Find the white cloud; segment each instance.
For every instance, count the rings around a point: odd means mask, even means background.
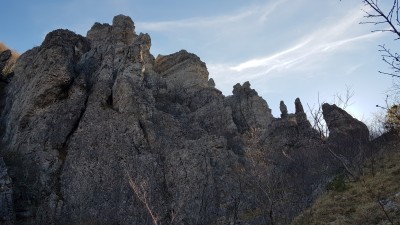
[[[189,29],[208,28],[212,27],[217,28],[221,28],[223,25],[237,23],[251,17],[255,17],[258,21],[263,22],[267,21],[268,16],[275,12],[278,6],[287,1],[288,0],[279,0],[272,3],[268,3],[261,6],[259,5],[242,9],[240,11],[233,13],[224,15],[209,17],[200,17],[169,21],[149,22],[138,22],[137,25],[139,28],[148,31],[162,31],[176,29],[181,29],[185,28]]]
[[[360,40],[373,38],[383,34],[378,32],[374,33],[360,34],[354,34],[351,29],[361,20],[364,15],[362,11],[357,8],[357,11],[354,10],[349,13],[349,16],[344,18],[340,21],[334,21],[336,24],[326,24],[314,32],[300,39],[303,39],[293,46],[283,50],[261,58],[251,59],[233,66],[228,67],[233,71],[238,72],[246,72],[253,75],[251,76],[255,79],[254,74],[258,74],[259,76],[267,74],[273,71],[286,70],[293,68],[293,66],[298,65],[305,61],[316,61],[323,55],[330,53],[332,54],[336,50],[342,49],[346,44],[346,49],[351,48],[351,44],[357,44]],[[255,73],[256,69],[263,72]]]
[[[236,21],[240,20],[252,15],[253,11],[246,11],[236,15],[232,15],[222,16],[210,18],[194,18],[179,20],[172,21],[150,22],[137,22],[137,26],[144,30],[153,31],[159,31],[175,29],[190,28],[195,28],[195,29],[203,27],[215,26],[219,26],[225,23],[232,23]]]
[[[231,69],[239,72],[246,69],[270,65],[272,63],[279,63],[280,59],[287,56],[300,49],[307,45],[311,40],[310,39],[303,41],[293,47],[274,54],[260,59],[254,59],[241,63],[238,65],[229,68]],[[284,60],[286,61],[281,61],[282,65],[287,65],[288,60]]]
[[[381,35],[384,33],[376,32],[372,32],[374,33],[370,33],[353,37],[347,38],[348,39],[339,40],[327,43],[323,45],[321,45],[321,52],[327,51],[331,51],[342,46],[342,45],[349,44],[352,42],[357,41],[359,41],[363,39],[368,39],[376,37]]]
[[[279,0],[281,1],[276,1],[272,4],[265,5],[263,8],[261,12],[260,21],[263,22],[267,21],[267,20],[270,15],[271,14],[276,11],[278,6],[288,1],[286,0]]]
[[[363,64],[357,64],[355,65],[354,65],[348,68],[347,69],[345,73],[345,75],[349,75],[352,74],[359,69],[362,65]]]

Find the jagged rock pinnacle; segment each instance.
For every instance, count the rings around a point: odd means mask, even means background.
[[[304,113],[304,110],[301,102],[299,98],[296,98],[295,101],[295,114]]]
[[[89,31],[88,30],[87,36],[91,41],[94,46],[96,46],[102,43],[108,43],[112,44],[117,47],[118,46],[124,46],[133,44],[135,40],[136,36],[134,23],[130,17],[122,15],[119,15],[114,17],[112,25],[106,24],[95,23]]]
[[[337,148],[337,153],[347,157],[351,159],[355,157],[359,152],[358,148],[361,148],[358,146],[364,146],[369,140],[369,132],[368,128],[365,124],[358,120],[354,118],[348,113],[334,104],[332,105],[326,103],[322,105],[323,115],[325,121],[329,129],[329,143]]]
[[[283,118],[287,117],[288,113],[287,107],[284,102],[285,101],[280,101],[280,108],[281,114],[281,118]]]
[[[251,96],[256,95],[258,96],[258,93],[253,89],[251,89],[251,85],[249,81],[247,81],[242,84],[244,85],[240,85],[240,83],[238,83],[235,85],[234,85],[232,93],[235,95],[247,95]]]

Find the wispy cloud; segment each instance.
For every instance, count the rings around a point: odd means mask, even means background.
[[[259,5],[242,9],[236,12],[229,14],[216,16],[206,17],[200,17],[190,18],[179,20],[168,21],[150,22],[138,22],[137,26],[141,29],[149,31],[162,31],[174,29],[180,29],[185,28],[196,29],[204,27],[210,28],[211,27],[215,27],[219,28],[226,24],[231,24],[251,18],[257,18],[256,21],[263,22],[267,20],[268,16],[275,12],[278,6],[283,5],[281,4],[288,1],[286,0],[279,0],[272,3],[268,3],[261,6]]]
[[[266,5],[264,5],[263,9],[261,11],[260,21],[263,22],[267,21],[267,20],[270,15],[271,14],[277,10],[278,6],[282,5],[284,3],[288,1],[286,0],[278,0],[280,1],[275,1],[274,3]]]
[[[320,46],[321,52],[334,50],[342,46],[342,45],[351,44],[352,42],[359,41],[363,39],[367,39],[374,38],[383,34],[384,33],[376,32],[372,32],[374,33],[370,33],[353,37],[348,38],[327,43]]]
[[[236,71],[242,71],[242,70],[256,67],[265,66],[269,65],[272,62],[279,62],[281,58],[282,58],[293,53],[293,52],[297,51],[307,45],[311,40],[309,39],[298,44],[293,47],[289,48],[277,53],[273,54],[273,55],[258,59],[254,59],[241,63],[238,65],[229,68]],[[281,62],[283,66],[284,64],[285,66],[286,62]]]
[[[281,50],[267,54],[263,57],[251,58],[235,64],[231,63],[227,64],[222,63],[218,64],[208,64],[209,69],[211,74],[222,91],[227,94],[231,91],[232,84],[239,83],[249,80],[255,85],[262,84],[262,89],[271,92],[278,91],[279,87],[269,84],[272,82],[264,82],[267,80],[272,81],[281,76],[302,76],[306,79],[312,79],[319,67],[323,67],[325,71],[329,70],[326,63],[323,62],[328,58],[333,59],[336,54],[343,51],[351,51],[358,48],[362,48],[366,41],[379,37],[382,33],[377,32],[373,33],[362,27],[357,27],[358,22],[362,20],[364,15],[358,6],[345,15],[339,20],[328,20],[323,22],[312,32],[297,36],[299,38],[293,40],[293,44]],[[359,61],[356,66],[352,65],[341,65],[345,74],[348,75],[361,67],[361,63]],[[331,61],[329,64],[331,69],[337,62]]]
[[[304,37],[295,45],[283,50],[261,58],[251,59],[233,66],[228,67],[233,71],[240,72],[251,69],[252,74],[257,68],[263,71],[262,73],[256,73],[262,75],[268,74],[270,72],[283,69],[289,69],[296,65],[308,60],[314,60],[319,59],[320,55],[340,49],[346,45],[346,48],[349,48],[349,45],[363,39],[369,39],[381,35],[381,33],[352,34],[351,29],[357,22],[361,20],[363,16],[363,12],[358,9],[355,11],[351,12],[349,16],[338,22],[336,20],[334,24],[325,24],[325,26]]]
[[[213,26],[219,26],[225,23],[232,23],[236,21],[241,20],[253,14],[253,11],[246,11],[236,15],[227,15],[209,18],[192,18],[180,20],[171,21],[151,22],[137,22],[137,26],[144,30],[155,31],[159,31],[175,29],[188,28],[197,28]]]

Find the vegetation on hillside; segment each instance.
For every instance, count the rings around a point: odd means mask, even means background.
[[[12,53],[11,57],[7,62],[4,68],[3,69],[3,74],[7,76],[9,74],[14,70],[14,67],[17,59],[19,58],[20,54],[14,51],[12,51]],[[6,50],[11,49],[4,44],[4,43],[0,42],[0,53]]]
[[[360,170],[362,175],[355,181],[351,181],[347,180],[342,176],[333,179],[326,194],[320,197],[310,208],[305,211],[292,222],[292,225],[307,225],[332,224],[339,225],[356,224],[365,225],[372,224],[376,225],[391,224],[400,224],[400,159],[399,140],[387,143],[381,150],[380,156],[369,159]]]
[[[386,118],[385,125],[387,129],[392,130],[400,131],[400,105],[392,105],[391,107],[387,109],[387,113]]]

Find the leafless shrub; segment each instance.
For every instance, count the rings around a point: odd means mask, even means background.
[[[386,132],[388,130],[386,130],[384,125],[385,119],[385,111],[381,109],[380,110],[372,115],[372,117],[366,124],[369,130],[370,134],[370,140],[372,140],[380,136]]]
[[[394,0],[390,7],[385,8],[383,4],[386,4],[378,0],[363,0],[364,4],[370,10],[364,10],[365,14],[366,21],[361,22],[360,24],[364,24],[383,25],[372,31],[373,32],[387,32],[395,34],[395,40],[400,40],[400,29],[399,10],[400,8],[398,0]],[[379,50],[382,54],[382,60],[389,65],[392,72],[385,72],[379,71],[380,73],[388,75],[395,77],[400,78],[399,71],[400,73],[400,60],[398,52],[394,52],[383,44],[382,45],[378,45],[382,48]]]
[[[318,94],[317,103],[312,105],[311,107],[311,105],[307,103],[308,108],[311,122],[312,126],[315,130],[317,130],[320,135],[321,138],[324,139],[329,136],[329,130],[325,121],[323,117],[322,110],[322,105],[327,102],[325,101],[321,101],[320,97],[318,92]],[[334,104],[343,109],[345,109],[348,107],[353,104],[351,100],[354,96],[354,91],[351,86],[346,86],[344,94],[338,92],[333,95],[333,99],[331,103],[332,104]]]

